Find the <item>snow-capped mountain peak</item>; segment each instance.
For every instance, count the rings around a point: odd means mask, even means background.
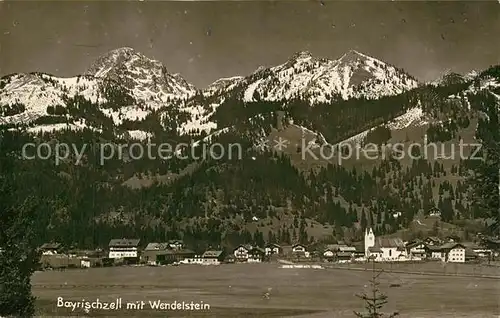
[[[98,58],[89,68],[85,74],[91,75],[97,77],[104,77],[114,68],[116,68],[125,63],[129,62],[131,58],[135,55],[140,58],[144,58],[132,48],[128,47],[125,47],[112,50]]]
[[[207,87],[204,91],[204,95],[209,96],[210,96],[217,92],[230,90],[232,88],[244,79],[244,77],[242,76],[233,76],[235,77],[221,78],[219,79],[214,82]]]
[[[110,51],[97,59],[83,75],[66,78],[61,78],[42,73],[16,74],[2,77],[0,84],[0,124],[29,124],[43,117],[58,117],[49,121],[62,121],[71,123],[74,118],[70,118],[67,108],[68,99],[74,98],[78,95],[98,107],[98,112],[111,119],[115,125],[120,125],[125,118],[131,121],[144,119],[152,110],[177,107],[179,103],[193,95],[196,91],[194,87],[178,74],[171,74],[161,62],[149,58],[129,47],[125,47]]]
[[[133,91],[135,96],[145,100],[159,99],[163,101],[169,98],[183,97],[192,96],[195,92],[195,87],[189,83],[179,74],[172,74],[168,72],[166,67],[159,61],[151,59],[129,47],[123,47],[109,52],[100,57],[91,65],[86,74],[101,78],[105,78],[120,82],[127,88]]]
[[[311,53],[312,52],[307,51],[299,51],[292,55],[290,59],[293,60],[301,60],[314,58],[313,57]]]
[[[386,63],[354,50],[350,50],[337,60],[313,57],[310,52],[304,51],[295,53],[283,64],[273,67],[259,70],[245,79],[247,86],[242,97],[246,101],[252,101],[258,98],[266,100],[279,100],[300,97],[308,99],[312,105],[319,102],[328,102],[338,98],[348,99],[355,97],[378,98],[382,96],[399,94],[416,87],[418,82],[404,72]]]
[[[341,63],[349,63],[354,61],[370,59],[374,59],[373,58],[359,52],[355,50],[351,49],[339,58],[338,61]]]

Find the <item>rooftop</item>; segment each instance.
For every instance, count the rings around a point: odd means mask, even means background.
[[[169,248],[169,247],[168,243],[150,243],[146,246],[145,250],[148,251],[161,250],[165,250]]]
[[[220,257],[222,255],[223,251],[219,250],[208,250],[210,251],[205,251],[202,256],[204,258],[209,258]]]
[[[57,249],[61,247],[61,244],[59,243],[46,243],[44,244],[39,248],[44,249]]]
[[[123,238],[125,239],[114,239],[110,240],[109,245],[109,247],[136,247],[139,245],[140,239],[127,239]]]
[[[397,247],[395,248],[400,248],[405,246],[404,243],[401,238],[377,238],[374,246],[388,248],[392,248]]]

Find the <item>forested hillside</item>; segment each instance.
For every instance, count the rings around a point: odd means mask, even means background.
[[[191,101],[170,100],[160,109],[149,108],[148,114],[141,119],[116,122],[104,115],[103,110],[127,107],[132,98],[127,92],[109,87],[105,92],[106,105],[79,94],[66,98],[64,107],[47,109],[48,115],[28,124],[3,124],[0,151],[16,158],[9,169],[15,171],[17,186],[12,188],[12,197],[35,197],[37,202],[36,221],[38,242],[57,241],[69,246],[87,248],[104,247],[112,237],[137,237],[146,242],[182,238],[192,247],[200,250],[209,245],[233,246],[240,243],[262,244],[266,239],[282,243],[328,241],[342,239],[359,240],[366,225],[371,225],[380,236],[412,227],[415,222],[425,219],[432,207],[441,210],[443,223],[454,224],[453,231],[465,236],[471,231],[480,231],[491,214],[491,206],[482,206],[471,200],[468,178],[478,167],[478,161],[456,158],[452,160],[420,159],[399,160],[390,158],[357,164],[354,158],[342,165],[327,160],[318,165],[306,161],[299,163],[292,151],[261,150],[255,147],[256,140],[300,126],[322,137],[322,143],[336,144],[364,132],[362,143],[384,144],[390,141],[419,142],[425,134],[430,142],[457,143],[461,140],[498,138],[499,67],[492,67],[471,80],[457,79],[437,85],[425,85],[397,95],[378,98],[336,99],[311,105],[308,100],[300,97],[277,100],[246,101],[230,93],[206,120],[217,123],[217,129],[211,132],[178,130],[180,124],[188,119],[185,105],[207,102],[203,94],[195,94]],[[149,132],[150,144],[198,142],[193,153],[199,154],[207,146],[217,143],[226,145],[238,143],[243,151],[241,158],[236,153],[226,153],[221,159],[173,156],[163,159],[115,157],[102,161],[100,150],[103,144],[148,143],[125,133],[134,130]],[[28,143],[66,143],[85,150],[81,162],[74,155],[56,165],[53,159],[22,160],[22,147]],[[64,123],[69,120],[88,123],[84,128],[35,131],[29,129],[34,125]],[[3,116],[27,108],[21,102],[1,107]],[[414,113],[417,108],[420,114],[408,124],[401,125],[402,119]],[[417,236],[439,229],[432,227],[414,231],[408,235]],[[189,145],[179,150],[185,155],[191,151]],[[493,168],[491,182],[499,177]]]

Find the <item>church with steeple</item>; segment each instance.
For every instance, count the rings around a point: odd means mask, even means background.
[[[371,227],[365,229],[364,245],[365,257],[367,259],[374,256],[376,261],[397,261],[406,260],[406,251],[404,242],[399,238],[376,238],[372,228]]]
[[[372,228],[367,228],[365,229],[364,246],[365,254],[365,258],[367,258],[370,256],[369,251],[369,250],[371,247],[375,247],[375,236],[373,232]]]

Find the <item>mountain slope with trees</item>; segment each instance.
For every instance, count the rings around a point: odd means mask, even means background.
[[[340,239],[360,240],[366,226],[371,225],[379,236],[414,227],[416,222],[427,217],[430,209],[435,207],[441,210],[443,222],[454,225],[451,230],[466,237],[470,232],[482,231],[497,197],[493,194],[482,207],[469,197],[472,185],[468,179],[474,171],[479,172],[477,193],[487,193],[498,178],[490,173],[495,164],[497,122],[492,115],[498,110],[500,74],[497,67],[492,67],[473,78],[420,86],[400,94],[376,99],[363,97],[312,103],[306,98],[299,96],[287,99],[246,101],[237,94],[227,94],[219,104],[219,98],[195,93],[192,100],[178,99],[148,113],[143,119],[118,121],[103,114],[113,103],[106,106],[79,95],[64,98],[64,108],[73,120],[89,124],[77,130],[33,131],[29,125],[4,125],[0,145],[2,153],[19,152],[25,143],[73,144],[79,149],[88,144],[81,163],[75,164],[76,157],[69,157],[56,166],[53,160],[13,160],[11,171],[26,173],[22,179],[14,179],[13,196],[20,198],[34,197],[37,203],[35,222],[37,243],[57,241],[69,246],[87,248],[104,247],[112,237],[137,237],[146,242],[182,238],[196,250],[219,245],[230,247],[242,243],[262,244],[266,240],[282,243],[329,241]],[[286,134],[295,129],[302,129],[317,137],[315,142],[334,145],[360,134],[362,143],[371,142],[382,145],[391,141],[420,142],[426,134],[430,140],[449,144],[475,137],[485,143],[486,167],[470,160],[383,159],[361,162],[350,160],[340,166],[333,160],[325,160],[319,164],[299,158],[297,146],[285,151],[262,150],[254,146],[259,139]],[[178,158],[134,159],[129,156],[111,158],[100,164],[99,145],[141,142],[146,149],[146,142],[131,138],[132,131],[150,132],[150,142],[175,144],[197,142],[193,152],[197,154],[216,142],[228,147],[238,142],[243,152],[240,160],[237,151],[217,159]],[[179,128],[183,123],[216,123],[208,132]],[[434,229],[423,228],[409,234],[415,238]],[[189,154],[192,146],[185,146],[179,151]],[[69,116],[52,115],[46,118],[65,118]],[[200,104],[204,111],[192,112]],[[130,187],[131,180],[141,186]],[[9,151],[3,141],[9,140]],[[60,112],[53,107],[52,114]]]

